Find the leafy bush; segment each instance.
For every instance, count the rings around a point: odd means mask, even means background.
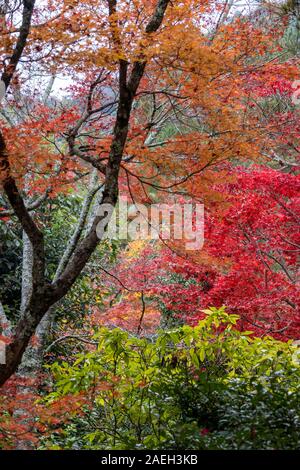
[[[80,411],[73,411],[61,430],[55,430],[43,443],[43,448],[126,449],[295,449],[300,445],[299,397],[299,368],[296,349],[292,344],[277,341],[269,337],[253,338],[250,332],[239,332],[234,327],[239,317],[228,315],[224,308],[216,309],[206,310],[207,316],[197,327],[184,326],[170,331],[161,331],[152,339],[134,337],[119,329],[102,329],[94,336],[98,344],[97,350],[78,355],[73,363],[54,364],[51,368],[55,378],[55,391],[46,397],[45,402],[49,409],[56,403],[56,407],[70,398],[78,397],[78,402],[84,397]]]

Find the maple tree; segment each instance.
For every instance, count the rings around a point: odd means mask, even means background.
[[[86,264],[99,242],[95,229],[102,217],[95,216],[85,236],[82,223],[78,225],[62,259],[54,278],[50,281],[45,274],[45,243],[38,216],[32,217],[23,195],[41,194],[47,198],[66,190],[66,183],[74,187],[75,176],[81,177],[87,163],[103,175],[101,203],[115,205],[118,195],[118,183],[120,170],[143,187],[172,188],[190,181],[193,176],[231,157],[253,158],[260,153],[259,133],[254,126],[255,117],[247,117],[247,107],[242,98],[250,58],[273,48],[268,36],[261,28],[237,19],[216,29],[210,39],[193,19],[196,12],[199,19],[212,11],[215,3],[187,1],[169,6],[169,1],[138,2],[128,9],[128,2],[100,2],[95,16],[95,2],[52,2],[40,7],[33,1],[24,1],[21,9],[22,23],[18,28],[19,15],[8,2],[2,16],[4,40],[1,51],[5,65],[2,76],[6,89],[12,91],[11,106],[20,107],[21,119],[11,125],[3,123],[1,134],[1,175],[3,190],[28,239],[33,254],[25,267],[32,277],[24,288],[23,311],[7,347],[7,361],[0,374],[2,383],[15,371],[32,336],[52,305],[64,297]],[[35,70],[54,74],[63,71],[73,77],[83,74],[82,86],[74,85],[73,97],[76,105],[54,107],[40,100],[24,96],[24,104],[17,102],[18,93],[35,82],[29,79]],[[195,130],[187,129],[158,146],[160,131],[180,111],[184,122],[195,119]],[[83,207],[82,219],[84,223],[97,185],[93,186]],[[204,124],[196,125],[197,117],[192,116],[200,111],[205,117]],[[147,163],[146,178],[138,172]],[[262,65],[263,73],[268,73],[269,64]],[[163,168],[152,182],[162,161]],[[19,129],[17,140],[14,132],[16,124]],[[150,98],[150,113],[145,113]],[[23,66],[16,70],[21,57]],[[286,67],[287,75],[294,71]],[[172,179],[166,187],[166,178]]]
[[[63,297],[74,282],[99,242],[96,232],[96,228],[101,218],[96,216],[89,232],[72,250],[72,255],[68,264],[54,283],[49,283],[45,278],[45,265],[44,242],[42,233],[31,216],[18,188],[9,157],[10,150],[6,143],[5,135],[1,132],[1,170],[3,189],[29,240],[32,250],[32,283],[24,311],[15,329],[14,335],[6,350],[6,364],[1,366],[1,383],[5,382],[16,369],[20,362],[25,349],[37,326],[50,307]],[[102,171],[105,175],[105,179],[102,202],[114,205],[117,199],[118,191],[118,175],[128,132],[128,126],[132,104],[146,65],[146,57],[141,56],[139,60],[135,60],[131,74],[127,77],[128,62],[121,58],[119,60],[119,96],[117,113],[108,161],[104,168],[100,162]],[[7,90],[26,44],[30,29],[35,2],[23,1],[23,21],[16,43],[13,47],[10,61],[3,72],[2,79]],[[157,3],[156,8],[145,29],[145,33],[149,35],[156,32],[161,24],[169,2],[163,0]],[[97,80],[91,86],[87,104],[87,116],[81,118],[69,134],[68,140],[70,147],[70,153],[74,155],[74,148],[75,138],[81,126],[94,110],[91,109],[92,92]],[[108,3],[108,16],[112,22],[112,17],[116,16],[116,2],[112,1]],[[112,25],[113,43],[118,45],[118,40],[115,36],[116,25]]]
[[[197,322],[204,307],[225,305],[242,317],[238,325],[242,328],[251,328],[259,336],[270,334],[283,340],[299,338],[299,270],[298,266],[299,254],[299,177],[297,171],[299,167],[299,114],[291,99],[294,88],[283,71],[287,64],[279,64],[262,73],[251,72],[247,74],[248,81],[244,86],[249,92],[250,108],[255,111],[263,124],[264,136],[273,140],[272,148],[263,149],[262,154],[268,159],[248,168],[229,165],[218,165],[218,171],[227,182],[218,183],[218,176],[207,171],[204,180],[196,179],[189,188],[193,197],[201,197],[206,203],[206,221],[205,246],[201,253],[187,253],[182,243],[165,243],[161,246],[139,242],[136,256],[132,257],[127,251],[114,271],[114,276],[106,286],[113,291],[104,308],[105,314],[96,315],[101,323],[115,324],[133,331],[141,331],[141,319],[144,332],[148,332],[160,322],[160,314],[170,325],[174,321]],[[116,286],[119,294],[115,298],[112,286]],[[205,190],[206,183],[210,184],[208,195]]]
[[[117,278],[109,281],[123,293],[117,297],[113,307],[105,307],[106,315],[101,317],[104,322],[112,322],[135,331],[143,311],[142,293],[147,306],[143,329],[148,332],[150,318],[154,315],[154,324],[159,324],[159,313],[167,320],[195,323],[203,316],[202,309],[211,306],[227,306],[231,312],[241,316],[239,327],[250,329],[260,336],[271,334],[283,340],[299,338],[298,258],[299,254],[299,175],[285,174],[272,169],[257,167],[248,169],[237,167],[230,171],[236,176],[236,181],[223,185],[223,192],[227,192],[226,211],[222,202],[206,214],[205,248],[197,255],[186,252],[180,244],[173,243],[171,247],[140,242],[133,259],[128,251],[113,272]]]

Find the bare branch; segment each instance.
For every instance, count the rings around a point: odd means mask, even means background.
[[[99,344],[95,341],[90,340],[85,338],[81,336],[73,335],[66,335],[57,339],[49,345],[45,351],[45,354],[51,350],[54,346],[60,343],[71,339],[75,340],[88,344],[96,346]]]

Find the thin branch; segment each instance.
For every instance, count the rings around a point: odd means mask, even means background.
[[[141,291],[141,295],[142,309],[141,315],[138,326],[137,330],[137,334],[139,335],[141,331],[142,327],[142,323],[145,315],[146,309],[146,305],[144,297],[144,293],[145,292]]]
[[[25,206],[28,212],[30,212],[40,207],[42,204],[47,198],[51,190],[51,188],[48,188],[44,194],[43,194],[38,198],[36,200],[29,203],[26,205],[25,203]],[[0,212],[0,216],[3,217],[11,216],[15,215],[15,214],[14,210],[5,210]]]
[[[45,354],[48,352],[56,345],[67,340],[74,339],[84,343],[96,346],[99,344],[95,341],[89,340],[84,338],[80,336],[74,335],[66,335],[57,339],[49,345],[46,349],[44,353]]]
[[[75,249],[84,230],[88,215],[93,199],[96,194],[101,188],[104,184],[97,184],[97,174],[93,174],[91,181],[90,188],[85,197],[78,222],[73,234],[68,242],[67,246],[63,255],[61,259],[55,275],[55,281],[60,276],[66,267]]]

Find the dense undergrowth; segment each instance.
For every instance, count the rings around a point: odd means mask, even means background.
[[[270,337],[256,338],[249,332],[239,332],[234,327],[238,317],[226,313],[225,309],[211,309],[196,328],[185,326],[169,331],[162,331],[150,338],[139,338],[117,328],[112,330],[101,328],[94,338],[98,342],[97,350],[78,355],[72,363],[56,363],[51,367],[56,389],[43,400],[43,407],[63,406],[67,397],[77,397],[77,407],[56,430],[52,425],[52,432],[41,439],[40,448],[63,449],[275,449],[294,449],[300,446],[300,373],[297,350],[291,343],[283,343]]]

